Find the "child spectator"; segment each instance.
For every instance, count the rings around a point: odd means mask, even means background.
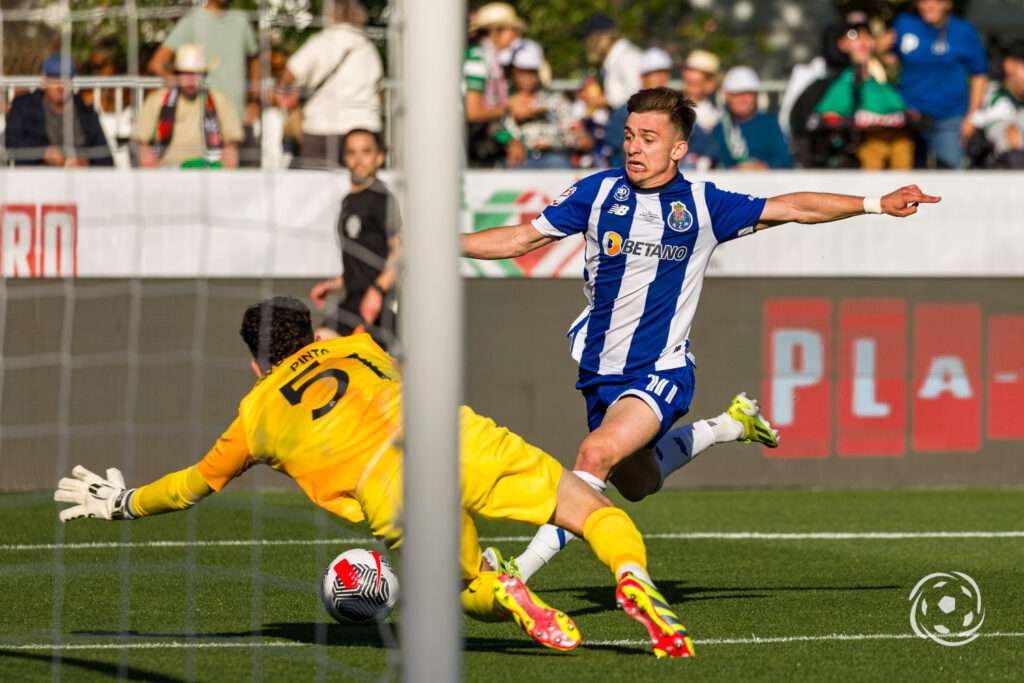
[[[887,83],[884,68],[873,59],[875,41],[867,25],[851,25],[839,40],[839,48],[850,57],[851,66],[842,71],[829,86],[815,108],[820,129],[839,130],[847,134],[852,151],[859,160],[860,167],[867,170],[894,169],[907,170],[913,167],[914,142],[909,127],[906,105],[894,87]]]
[[[531,40],[523,40],[513,51],[509,67],[514,94],[509,97],[512,112],[522,112],[506,125],[511,130],[518,128],[517,137],[522,140],[527,152],[524,168],[573,168],[573,155],[580,151],[588,151],[592,146],[592,141],[585,131],[582,122],[573,116],[571,102],[562,94],[542,86],[540,74],[544,67],[544,56],[542,46]]]

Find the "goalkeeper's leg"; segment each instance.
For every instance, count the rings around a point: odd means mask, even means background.
[[[624,511],[611,505],[607,499],[591,490],[578,478],[566,475],[559,483],[557,504],[553,520],[558,526],[569,529],[584,537],[599,560],[611,569],[617,580],[617,602],[630,616],[645,626],[649,633],[655,654],[660,657],[693,656],[693,647],[689,635],[656,587],[647,572],[646,550],[640,533],[632,521]]]
[[[617,467],[652,441],[658,433],[661,425],[659,419],[645,401],[631,395],[620,398],[608,409],[600,425],[585,438],[578,451],[574,473],[600,495],[605,490],[607,477]],[[550,525],[541,527],[525,551],[515,559],[522,579],[526,581],[577,535],[573,530]],[[646,479],[630,485],[649,487],[656,485],[657,469],[652,467]],[[620,486],[620,492],[631,499],[629,491]],[[616,485],[621,486],[616,478]]]

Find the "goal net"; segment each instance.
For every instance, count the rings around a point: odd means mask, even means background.
[[[292,295],[309,303],[314,284],[341,275],[339,212],[350,185],[346,171],[285,170],[272,120],[263,115],[262,169],[201,170],[117,168],[144,94],[161,82],[145,75],[147,59],[175,22],[201,5],[137,0],[105,5],[83,2],[26,2],[5,3],[1,15],[5,102],[39,87],[38,65],[54,45],[77,64],[101,47],[114,51],[115,72],[77,73],[71,83],[103,120],[116,168],[77,170],[14,166],[0,169],[0,505],[9,516],[0,543],[5,558],[0,583],[15,616],[0,627],[0,649],[11,654],[12,673],[73,679],[92,672],[127,678],[173,677],[188,680],[225,676],[313,678],[396,678],[402,657],[431,652],[443,679],[456,670],[459,635],[457,554],[410,580],[393,552],[407,595],[424,595],[423,604],[399,607],[410,623],[398,648],[398,613],[382,624],[354,628],[335,623],[321,605],[318,587],[331,559],[347,548],[366,547],[386,553],[361,524],[349,523],[312,504],[292,481],[266,467],[255,467],[186,513],[154,517],[141,523],[59,522],[52,491],[78,464],[102,476],[108,467],[120,468],[130,488],[197,463],[233,420],[254,379],[238,329],[244,308],[271,295]],[[408,319],[404,329],[430,328],[430,342],[405,349],[407,397],[407,434],[410,443],[429,443],[452,455],[415,478],[435,496],[457,494],[455,408],[458,397],[458,267],[454,243],[458,222],[458,144],[419,188],[395,162],[402,158],[423,168],[431,149],[402,146],[402,140],[424,139],[423,130],[391,112],[400,106],[423,109],[428,92],[402,92],[403,57],[425,46],[404,40],[398,19],[421,21],[410,3],[369,3],[376,12],[366,32],[390,58],[384,138],[391,143],[384,178],[403,206],[431,194],[440,220],[408,244]],[[264,75],[271,73],[271,55],[280,43],[320,31],[334,4],[330,1],[240,3],[257,32]],[[428,561],[432,549],[457,548],[455,505],[439,518],[430,511],[407,528],[405,567]],[[427,126],[440,114],[447,139],[458,140],[457,83],[464,8],[454,2],[439,33],[451,37],[451,101],[425,116]],[[344,289],[312,312],[315,327],[331,314]],[[409,543],[410,535],[438,521],[441,531]],[[424,226],[415,212],[404,221],[405,232]],[[423,592],[434,572],[444,572],[447,579]],[[376,254],[353,255],[380,268]],[[269,76],[263,81],[265,111],[269,109]],[[423,628],[424,618],[439,618],[441,626]],[[433,266],[451,275],[431,276]],[[398,339],[384,337],[392,352]]]

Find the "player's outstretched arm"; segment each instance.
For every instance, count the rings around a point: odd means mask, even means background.
[[[868,213],[882,213],[903,218],[917,212],[919,203],[938,203],[942,197],[926,195],[915,185],[909,185],[881,197],[862,197],[827,193],[807,192],[793,193],[770,198],[766,202],[756,229],[762,229],[789,222],[809,224],[830,222]]]
[[[462,254],[467,257],[479,259],[491,259],[512,258],[521,256],[535,249],[553,242],[554,238],[541,234],[530,222],[517,225],[500,227],[462,235]]]

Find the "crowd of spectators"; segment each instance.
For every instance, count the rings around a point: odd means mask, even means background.
[[[626,101],[637,89],[676,84],[694,101],[698,116],[682,168],[756,170],[798,167],[881,169],[991,167],[1022,168],[1022,120],[1024,113],[1024,42],[1018,41],[996,55],[987,55],[975,27],[953,12],[953,0],[913,0],[912,11],[898,15],[889,26],[862,13],[849,13],[823,30],[820,56],[794,67],[777,113],[760,109],[761,82],[756,69],[703,49],[693,49],[678,64],[662,46],[635,46],[606,14],[592,15],[580,36],[595,74],[573,92],[552,89],[552,71],[526,21],[507,3],[493,1],[470,11],[463,77],[466,164],[478,168],[604,168],[621,164]],[[358,0],[335,0],[322,28],[292,55],[262,55],[248,14],[230,8],[231,0],[209,0],[180,19],[146,64],[150,73],[164,78],[167,86],[148,93],[135,120],[110,122],[104,115],[112,106],[105,95],[94,107],[71,89],[76,65],[56,54],[42,62],[40,88],[14,98],[6,117],[5,152],[9,163],[72,166],[128,164],[140,166],[231,167],[261,164],[311,168],[342,167],[345,134],[356,129],[384,135],[381,82],[384,74],[379,48],[363,31],[368,15]],[[98,49],[96,73],[109,73],[113,66]],[[268,89],[260,63],[270,63],[274,86]]]

